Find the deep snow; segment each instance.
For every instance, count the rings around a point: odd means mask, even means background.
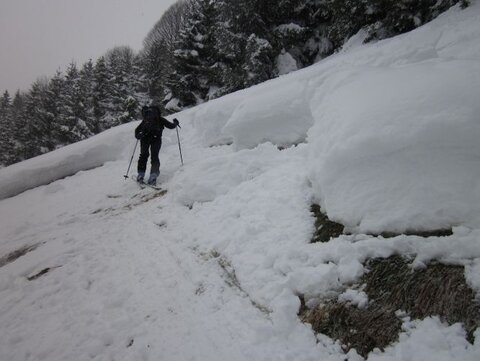
[[[37,249],[0,269],[0,360],[345,360],[339,345],[323,335],[316,335],[297,319],[300,293],[312,304],[327,296],[362,307],[369,302],[365,294],[344,289],[364,274],[363,262],[368,258],[404,254],[415,257],[411,267],[421,267],[432,259],[465,265],[467,281],[476,291],[480,291],[480,115],[480,4],[475,0],[467,10],[454,9],[411,33],[373,44],[358,46],[359,33],[343,51],[315,65],[174,115],[182,123],[181,136],[186,165],[181,168],[175,132],[165,130],[160,180],[167,194],[139,188],[134,182],[122,179],[135,143],[132,132],[137,123],[124,125],[58,151],[0,170],[0,235],[0,256],[26,245],[39,244]],[[467,344],[461,325],[443,325],[435,317],[420,321],[405,320],[400,341],[383,352],[372,352],[371,360],[478,360],[480,343]],[[314,221],[309,206],[316,200],[330,217],[347,225],[354,235],[342,236],[324,244],[310,244]],[[388,239],[364,234],[372,232],[452,228],[453,236],[424,238],[403,235]],[[49,266],[51,271],[34,281],[26,279]],[[362,359],[352,351],[346,356],[350,360]]]

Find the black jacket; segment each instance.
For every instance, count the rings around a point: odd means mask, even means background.
[[[171,129],[176,129],[176,124],[175,124],[160,116],[152,120],[144,119],[140,124],[135,130],[135,135],[136,139],[143,139],[151,141],[161,139],[164,127]]]

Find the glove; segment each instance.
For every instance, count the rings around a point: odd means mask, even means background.
[[[173,124],[174,123],[176,127],[181,127],[179,126],[179,122],[176,118],[173,120]]]
[[[145,137],[146,133],[139,125],[135,131],[135,138],[139,140]]]

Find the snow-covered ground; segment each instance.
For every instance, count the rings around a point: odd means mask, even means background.
[[[165,130],[160,182],[167,193],[139,188],[134,182],[122,179],[135,143],[132,132],[136,124],[127,124],[61,150],[0,170],[0,257],[28,244],[39,247],[0,269],[0,360],[351,360],[362,359],[352,351],[345,357],[339,344],[322,335],[316,335],[297,319],[300,293],[311,303],[322,297],[335,297],[360,306],[368,304],[365,293],[344,290],[364,274],[363,262],[369,258],[408,253],[414,257],[413,267],[421,267],[431,259],[465,265],[467,282],[478,292],[480,288],[480,56],[480,4],[476,0],[468,10],[453,9],[432,22],[408,34],[374,44],[358,46],[353,39],[343,51],[311,67],[179,113],[185,165],[181,168],[175,131]],[[400,341],[383,352],[371,353],[370,360],[479,360],[480,342],[468,344],[461,325],[444,325],[434,317],[421,321],[405,321]],[[332,219],[343,222],[353,234],[321,244],[309,244],[315,223],[309,206],[317,201]],[[445,237],[400,236],[388,239],[366,235],[385,231],[426,230],[452,227],[454,235]],[[48,268],[49,272],[33,281],[27,279]]]

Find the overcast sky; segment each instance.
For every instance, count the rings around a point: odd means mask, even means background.
[[[90,58],[95,59],[102,55],[107,50],[117,45],[129,45],[136,51],[141,49],[143,39],[165,11],[175,0],[0,0],[0,93],[7,89],[12,95],[17,89],[28,90],[32,82],[41,76],[51,77],[57,69],[65,70],[66,66],[74,59],[79,66]]]

